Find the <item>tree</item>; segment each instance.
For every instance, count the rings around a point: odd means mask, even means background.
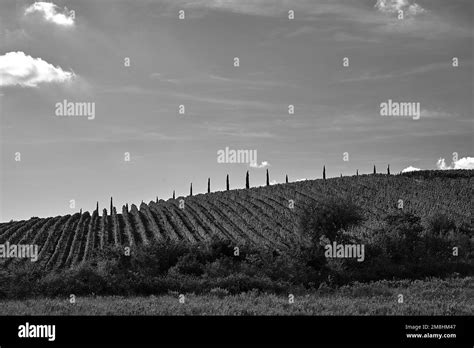
[[[208,188],[207,192],[210,193],[210,178],[208,178]]]
[[[326,173],[325,166],[323,166],[323,178],[325,181],[326,177]]]
[[[390,166],[388,163],[387,171],[387,175],[390,175]]]
[[[249,189],[250,188],[249,177],[249,171],[247,171],[246,176],[246,189]]]
[[[226,182],[226,190],[229,191],[229,185],[230,187],[229,182],[229,176],[227,173]]]
[[[288,175],[286,175],[286,177],[285,182],[288,183],[289,182],[288,179]]]
[[[175,190],[173,190],[173,199],[175,199]]]
[[[269,172],[267,168],[266,173],[266,186],[270,186],[269,176]]]
[[[346,198],[333,197],[323,202],[315,202],[310,204],[304,209],[299,221],[299,226],[300,232],[304,235],[309,236],[312,242],[313,246],[319,246],[320,238],[325,236],[330,242],[342,240],[344,238],[342,232],[353,226],[357,225],[363,220],[363,216],[359,209],[350,199]]]
[[[190,196],[192,196],[193,195],[192,184],[191,182],[190,187]]]
[[[376,167],[374,164],[373,172],[374,176],[376,173]]]
[[[438,236],[445,237],[448,233],[456,230],[456,225],[454,220],[449,216],[445,214],[440,212],[436,212],[428,217],[426,222],[427,228],[427,233],[433,236]]]
[[[99,213],[99,204],[97,200],[96,207],[96,211],[98,215]]]
[[[383,218],[384,223],[382,227],[374,232],[373,240],[373,244],[382,249],[382,253],[392,261],[397,263],[405,261],[411,263],[419,258],[422,250],[419,248],[420,244],[420,240],[423,229],[420,218],[414,214],[400,210],[388,214]]]
[[[357,168],[356,172],[356,176],[359,176],[359,173]]]
[[[111,196],[110,201],[110,212],[112,215],[113,207],[113,200]]]

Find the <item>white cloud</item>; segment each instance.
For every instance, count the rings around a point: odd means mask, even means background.
[[[36,87],[41,83],[58,83],[67,82],[71,80],[75,77],[74,73],[65,71],[60,66],[56,67],[40,58],[34,58],[19,51],[17,52],[9,52],[0,56],[0,86],[13,86],[18,85],[24,87]]]
[[[54,23],[61,26],[73,26],[74,24],[75,15],[74,11],[70,11],[65,6],[62,12],[58,11],[59,7],[53,3],[45,2],[36,2],[25,9],[25,15],[36,13],[41,14],[44,20]]]
[[[402,173],[415,171],[419,171],[422,169],[418,168],[412,166],[410,166],[402,170]]]
[[[437,165],[437,168],[442,170],[449,169],[453,169],[446,166],[445,160],[444,158],[440,158],[437,162],[436,167]]]
[[[254,168],[259,169],[265,168],[270,166],[270,164],[266,161],[262,161],[260,165],[257,164],[259,163],[250,163],[250,167]]]
[[[408,13],[414,16],[415,15],[426,12],[427,11],[418,4],[414,3],[408,7]]]
[[[279,183],[275,180],[271,180],[270,183],[270,185],[275,185]]]
[[[451,163],[451,165],[446,165],[445,159],[441,158],[438,160],[436,165],[438,169],[442,170],[455,169],[474,169],[474,157],[465,157]]]
[[[314,0],[300,0],[296,1],[292,0],[160,0],[165,3],[175,8],[193,9],[193,11],[189,11],[191,15],[196,15],[195,9],[221,11],[231,12],[241,14],[257,16],[269,16],[271,17],[288,16],[288,10],[295,10],[295,18],[301,18],[304,16],[314,16],[327,14],[344,15],[353,13],[354,6],[349,2],[343,3],[333,0],[318,0],[316,5]]]
[[[460,159],[456,162],[455,163],[455,169],[474,169],[474,158],[472,157],[466,157]]]
[[[397,13],[403,10],[404,14],[408,14],[414,16],[424,12],[426,12],[426,10],[416,3],[410,4],[409,0],[377,0],[375,6],[380,12],[387,13]]]

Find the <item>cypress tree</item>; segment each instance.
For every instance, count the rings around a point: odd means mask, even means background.
[[[343,177],[341,172],[340,177],[341,179]]]
[[[113,206],[113,200],[111,196],[110,201],[110,214],[112,214]]]
[[[158,200],[158,196],[156,196],[156,203],[158,203],[159,199]]]
[[[246,177],[246,189],[249,189],[250,188],[249,179],[249,173],[247,170]]]
[[[207,192],[210,193],[210,178],[208,178],[208,188]]]
[[[387,171],[387,175],[390,175],[390,166],[388,163]]]
[[[192,182],[190,185],[190,196],[194,195],[193,194],[192,189]]]
[[[288,175],[286,175],[286,177],[285,182],[288,183]]]
[[[356,176],[359,176],[358,169],[356,171]]]
[[[103,211],[102,215],[102,219],[100,221],[99,237],[99,241],[100,249],[103,249],[104,247],[104,239],[106,239],[106,234],[107,228],[106,230],[107,218],[107,209],[104,208]]]
[[[323,166],[323,178],[325,181],[326,177],[326,173],[325,166]]]
[[[173,190],[173,199],[175,199],[175,190]]]
[[[227,173],[226,182],[226,190],[229,191],[229,176]]]
[[[96,211],[98,215],[99,213],[99,204],[97,200],[96,207]]]
[[[266,173],[266,186],[270,186],[269,176],[269,172],[267,168]]]
[[[376,167],[374,164],[373,172],[374,176],[376,173]]]

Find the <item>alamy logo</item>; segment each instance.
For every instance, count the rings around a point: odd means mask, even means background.
[[[394,116],[411,117],[415,120],[418,120],[420,117],[420,102],[400,102],[392,101],[390,98],[388,101],[380,104],[380,116]]]
[[[364,261],[365,257],[364,246],[363,244],[337,244],[337,242],[332,242],[334,243],[325,245],[325,258],[357,258],[357,261],[360,262]]]
[[[55,112],[56,116],[71,116],[86,117],[90,120],[95,119],[95,102],[70,102],[65,99],[63,102],[59,102],[55,104],[56,111]]]
[[[26,321],[25,325],[20,325],[18,328],[18,338],[48,338],[48,341],[55,341],[55,325],[40,325],[30,324]]]
[[[223,150],[217,150],[217,163],[248,163],[252,165],[257,165],[257,150],[236,150],[230,149],[227,147]]]
[[[30,258],[32,262],[36,262],[38,258],[38,245],[16,244],[10,244],[8,241],[4,244],[0,244],[0,258]]]

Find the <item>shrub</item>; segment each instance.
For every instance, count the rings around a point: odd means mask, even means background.
[[[446,215],[442,213],[435,213],[428,218],[426,225],[426,234],[433,237],[441,237],[445,236],[450,233],[454,232],[456,229],[456,225],[453,219]]]
[[[349,198],[333,198],[324,202],[312,203],[307,206],[303,209],[299,223],[299,229],[303,236],[307,236],[311,239],[313,246],[318,246],[321,238],[324,237],[331,241],[340,241],[343,237],[343,231],[351,227],[358,225],[363,219],[363,217],[357,206]]]
[[[130,268],[137,270],[141,273],[153,276],[162,275],[166,273],[169,269],[177,264],[180,258],[189,253],[190,249],[190,246],[182,242],[174,242],[171,241],[167,242],[157,242],[151,243],[147,246],[143,246],[134,250],[131,257],[122,256],[131,260]]]
[[[420,237],[423,230],[421,225],[420,218],[412,214],[401,211],[397,211],[394,213],[388,214],[385,218],[385,226],[377,231],[374,237],[374,242],[377,247],[381,248],[383,253],[392,261],[398,263],[406,262],[408,260],[412,263],[417,261],[419,255],[416,255],[417,247],[420,242]]]
[[[204,264],[198,259],[198,255],[194,252],[191,252],[180,257],[176,265],[171,268],[169,272],[176,272],[182,274],[199,276],[204,273]]]
[[[228,290],[217,287],[218,288],[214,288],[209,291],[209,294],[215,296],[219,298],[223,298],[229,295],[229,291]]]

